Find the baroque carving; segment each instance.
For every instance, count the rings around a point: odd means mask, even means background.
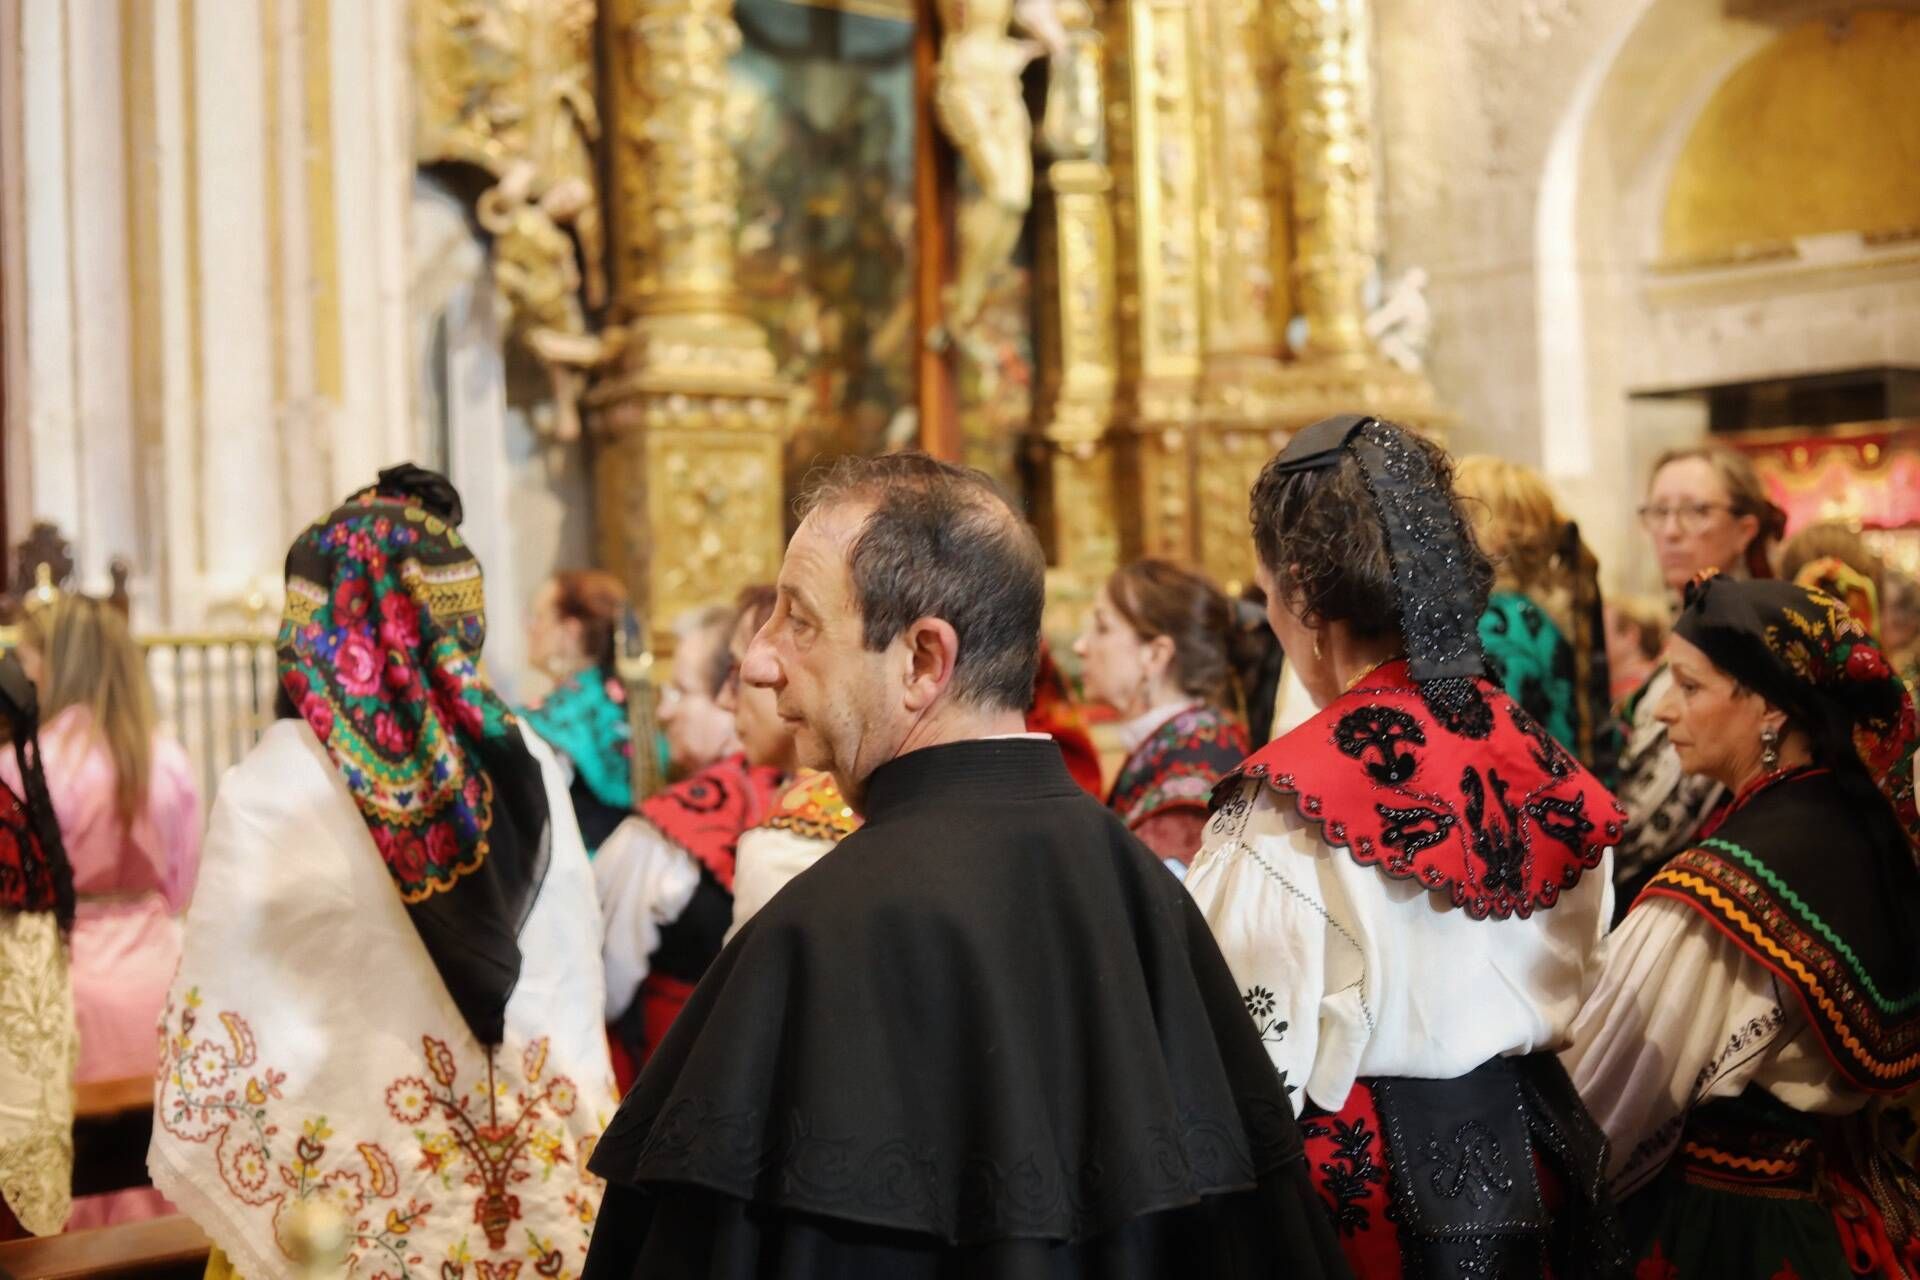
[[[611,91],[616,292],[629,321],[621,373],[594,393],[601,546],[605,562],[622,570],[636,596],[646,602],[657,648],[671,648],[671,622],[687,609],[729,597],[747,583],[772,580],[783,546],[782,445],[792,417],[792,389],[778,380],[767,337],[745,313],[735,282],[739,170],[725,130],[729,59],[741,43],[730,0],[607,0]]]
[[[1033,199],[1032,126],[1024,104],[1020,80],[1024,67],[1043,51],[1039,43],[1009,35],[1014,0],[937,0],[943,35],[934,74],[933,105],[935,117],[956,148],[977,188],[963,199],[956,220],[958,255],[954,280],[944,293],[945,326],[954,336],[964,336],[976,322],[994,277],[1008,266]]]
[[[555,409],[549,433],[564,441],[578,437],[578,403],[586,372],[618,354],[620,334],[593,334],[586,316],[606,303],[604,235],[598,198],[595,150],[601,135],[594,69],[595,0],[413,0],[414,155],[419,163],[458,162],[490,173],[497,183],[478,200],[476,214],[494,238],[493,272],[509,330],[551,373]]]

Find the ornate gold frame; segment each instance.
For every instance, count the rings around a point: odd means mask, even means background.
[[[1425,380],[1382,361],[1364,330],[1363,292],[1380,254],[1374,187],[1367,0],[1091,0],[1104,51],[1105,143],[1086,153],[1057,154],[1039,176],[1043,369],[1031,446],[1046,465],[1040,511],[1061,604],[1083,602],[1122,558],[1150,553],[1198,563],[1231,585],[1249,577],[1244,501],[1252,477],[1295,428],[1325,414],[1360,407],[1430,429],[1443,420]],[[608,80],[596,90],[605,121],[606,216],[614,309],[628,330],[621,364],[591,395],[601,554],[650,605],[656,637],[677,612],[775,575],[782,545],[781,454],[793,393],[776,378],[764,335],[746,318],[734,285],[737,172],[721,128],[728,59],[740,43],[730,0],[601,0],[597,30]],[[415,0],[416,24],[451,23],[466,31],[506,14],[575,18],[589,0]],[[463,102],[477,77],[438,35],[419,44],[446,56],[415,59],[424,101]],[[512,146],[510,130],[473,141],[427,123],[421,157],[444,151],[451,136],[470,152]],[[913,0],[793,0],[855,11],[911,12]],[[539,87],[563,72],[534,70],[516,83],[540,118]],[[1290,351],[1285,330],[1299,316],[1306,324],[1304,349]]]

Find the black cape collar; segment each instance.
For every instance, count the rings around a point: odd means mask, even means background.
[[[863,814],[868,822],[927,803],[1002,803],[1075,797],[1085,794],[1068,773],[1058,744],[1050,738],[974,739],[928,747],[899,756],[876,769],[869,778]]]

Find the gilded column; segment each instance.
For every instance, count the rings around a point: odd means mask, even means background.
[[[611,129],[612,219],[617,304],[629,321],[621,372],[590,397],[595,411],[597,518],[604,562],[623,571],[637,597],[647,602],[656,640],[665,640],[676,615],[777,575],[783,541],[781,452],[792,404],[763,333],[744,311],[734,280],[739,176],[724,125],[729,59],[741,42],[729,0],[609,0],[607,27],[614,124]]]
[[[1052,61],[1042,139],[1051,160],[1043,175],[1038,262],[1042,378],[1037,445],[1045,465],[1038,520],[1056,563],[1050,588],[1051,622],[1063,634],[1076,630],[1084,610],[1119,560],[1114,481],[1108,434],[1114,415],[1118,375],[1112,181],[1105,159],[1104,40],[1091,26],[1092,12],[1081,0],[1067,0],[1058,7],[1067,39]]]
[[[1371,21],[1368,0],[1290,0],[1270,6],[1272,47],[1282,59],[1286,187],[1292,222],[1292,312],[1305,322],[1306,338],[1287,367],[1273,423],[1288,430],[1329,414],[1362,409],[1434,431],[1447,419],[1424,377],[1383,360],[1366,330],[1365,292],[1380,253],[1374,168],[1373,89],[1370,68]]]
[[[1195,54],[1203,133],[1204,354],[1195,455],[1195,559],[1229,588],[1245,584],[1253,571],[1246,510],[1248,492],[1261,465],[1286,439],[1278,428],[1286,408],[1284,330],[1291,311],[1288,216],[1284,189],[1287,157],[1281,65],[1263,0],[1197,0],[1193,10],[1199,34]]]
[[[1286,80],[1296,252],[1294,268],[1296,303],[1307,324],[1306,359],[1358,367],[1373,356],[1364,327],[1364,289],[1375,262],[1377,229],[1373,157],[1369,14],[1367,0],[1289,0],[1274,10],[1282,24],[1287,56]]]
[[[1198,146],[1192,13],[1188,0],[1112,0],[1107,13],[1114,103],[1111,112],[1122,376],[1115,463],[1121,495],[1123,554],[1191,559],[1193,552],[1193,422],[1202,367],[1201,235],[1199,217],[1201,158]]]

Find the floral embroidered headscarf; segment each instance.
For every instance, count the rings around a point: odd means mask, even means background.
[[[278,641],[280,683],[288,700],[317,735],[342,775],[435,966],[472,1032],[488,1046],[501,1042],[506,1004],[520,973],[519,934],[547,865],[549,812],[541,773],[505,703],[491,689],[478,667],[485,631],[482,569],[456,531],[462,513],[458,495],[442,476],[404,465],[382,472],[379,481],[298,536],[286,564],[286,607]]]
[[[1859,766],[1885,796],[1909,842],[1920,846],[1920,815],[1915,808],[1914,763],[1920,736],[1912,695],[1860,621],[1839,600],[1810,588],[1775,580],[1738,581],[1708,574],[1691,584],[1673,632],[1701,649],[1714,663],[1783,712],[1811,738],[1818,762],[1843,773]]]

